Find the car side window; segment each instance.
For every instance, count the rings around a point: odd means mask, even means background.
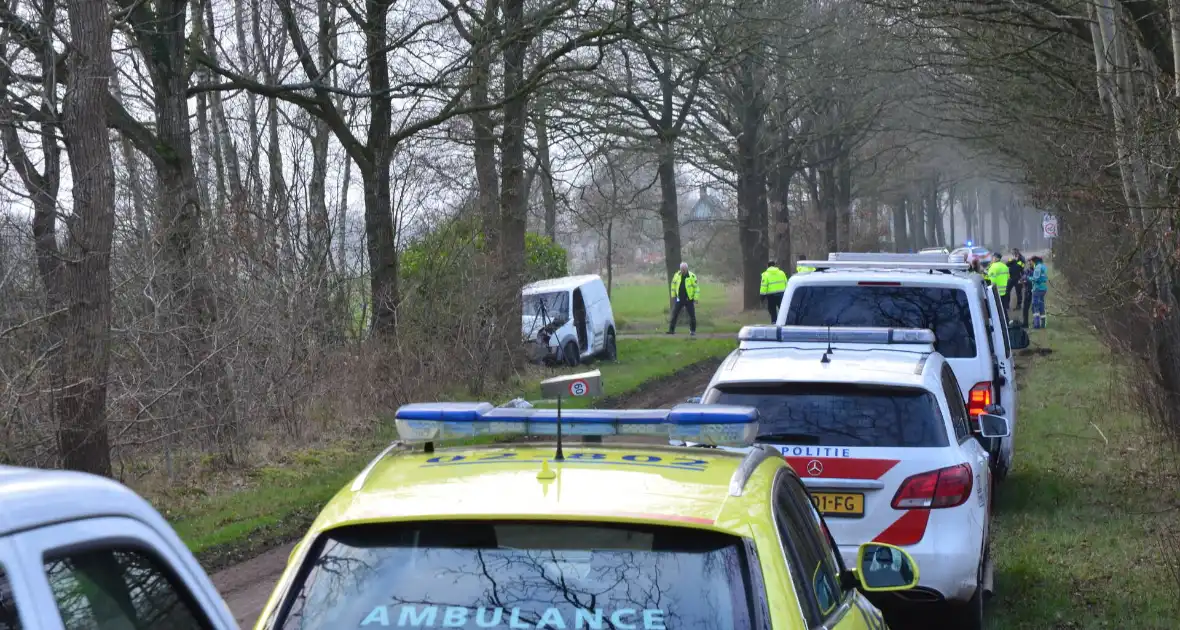
[[[193,597],[180,581],[152,554],[137,548],[121,547],[81,551],[45,558],[44,569],[66,630],[144,630],[158,628],[181,630],[205,630],[212,626]]]
[[[992,357],[996,356],[994,340],[991,333],[993,328],[992,321],[993,304],[999,306],[998,296],[992,286],[985,284],[983,288],[986,293],[981,296],[981,305],[983,313],[984,323],[984,328],[987,333],[986,335],[989,352]],[[997,296],[994,302],[990,299],[990,296]]]
[[[971,436],[969,420],[965,402],[962,397],[958,381],[949,365],[943,364],[942,381],[947,402],[951,412],[951,417],[957,441],[960,443]]]
[[[21,630],[22,627],[16,606],[15,598],[11,583],[3,567],[0,567],[0,630]]]
[[[838,565],[834,559],[821,525],[813,518],[814,509],[805,490],[800,483],[784,473],[780,475],[776,485],[774,502],[776,521],[791,570],[792,577],[810,625],[818,625],[827,617],[837,610],[843,596],[840,586]]]

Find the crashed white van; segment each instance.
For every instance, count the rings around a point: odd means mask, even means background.
[[[597,275],[582,275],[538,281],[525,286],[522,290],[522,332],[535,360],[573,366],[588,358],[600,356],[608,360],[617,359],[617,346],[615,322],[611,305],[602,279]]]

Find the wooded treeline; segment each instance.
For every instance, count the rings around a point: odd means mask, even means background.
[[[664,270],[670,275],[684,256],[682,198],[707,181],[727,201],[747,307],[757,307],[758,274],[771,256],[788,265],[800,251],[816,257],[837,249],[911,249],[972,239],[997,247],[1023,244],[1039,225],[1018,158],[1002,152],[981,153],[967,122],[936,108],[959,108],[941,66],[919,63],[929,47],[896,20],[896,8],[846,0],[681,0],[536,0],[434,1],[147,0],[15,0],[0,7],[0,120],[5,183],[0,236],[0,462],[67,467],[124,477],[164,471],[174,478],[198,461],[221,466],[240,464],[259,440],[291,446],[372,429],[370,418],[403,402],[502,381],[514,371],[529,230],[564,243],[588,231],[605,242],[609,269],[619,226],[639,225],[662,245]],[[440,222],[463,215],[430,269],[462,264],[443,292],[401,263],[404,251]]]

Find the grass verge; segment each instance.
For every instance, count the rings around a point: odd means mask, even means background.
[[[649,282],[622,283],[612,286],[611,301],[617,324],[620,333],[642,333],[661,332],[666,330],[670,319],[668,289],[663,283]],[[768,316],[764,311],[746,312],[741,311],[740,288],[735,285],[712,285],[702,283],[701,296],[696,312],[699,332],[737,331],[744,324],[765,323]],[[677,327],[687,331],[687,314],[682,314]]]
[[[192,489],[169,490],[168,494],[151,498],[208,571],[224,568],[301,535],[328,500],[395,436],[391,427],[384,427],[374,435],[341,441],[333,446],[280,455],[272,461],[248,470],[230,483],[217,484],[220,490],[208,492]],[[619,340],[619,362],[601,363],[564,370],[530,370],[523,375],[517,394],[527,399],[538,396],[538,379],[565,372],[601,368],[607,399],[570,401],[570,407],[617,403],[650,383],[728,354],[736,343],[731,339],[691,339],[681,336],[668,338]]]
[[[1031,331],[1034,347],[1022,360],[1016,467],[997,496],[993,549],[997,566],[995,599],[991,602],[990,627],[1009,629],[1175,628],[1180,617],[1175,578],[1168,565],[1175,567],[1174,542],[1180,498],[1175,467],[1140,418],[1117,401],[1123,400],[1112,358],[1081,319],[1055,316],[1050,330]]]

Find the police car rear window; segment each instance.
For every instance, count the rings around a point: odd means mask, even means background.
[[[748,558],[740,538],[688,528],[551,523],[470,521],[364,525],[329,532],[314,545],[275,628],[298,628],[596,628],[751,628],[752,601]]]
[[[962,289],[916,286],[827,285],[827,286],[798,286],[792,294],[786,319],[787,325],[854,327],[890,327],[921,328],[933,330],[937,338],[936,349],[947,358],[971,358],[977,355],[974,325],[966,292]]]
[[[950,444],[938,402],[934,395],[922,389],[872,386],[841,383],[790,383],[766,385],[722,385],[708,394],[704,402],[757,407],[760,413],[760,441],[779,444],[849,447],[944,447]]]

